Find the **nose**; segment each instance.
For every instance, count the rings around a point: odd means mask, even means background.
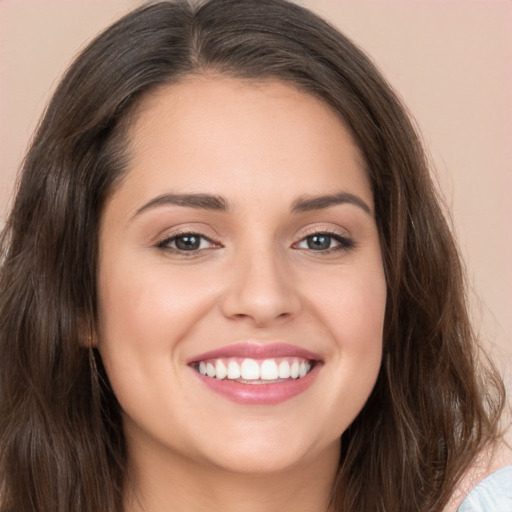
[[[240,256],[239,260],[233,265],[230,283],[222,303],[223,314],[230,319],[240,319],[252,322],[256,327],[263,327],[286,321],[297,315],[301,308],[301,303],[295,281],[286,263],[278,260],[280,259],[269,250],[264,254],[260,251],[256,254]]]

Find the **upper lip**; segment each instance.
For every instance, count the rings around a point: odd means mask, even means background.
[[[304,348],[285,343],[276,343],[264,344],[252,342],[242,342],[212,350],[193,357],[187,361],[187,365],[210,359],[227,358],[233,357],[257,359],[267,359],[281,357],[298,357],[310,360],[321,361],[321,356]]]

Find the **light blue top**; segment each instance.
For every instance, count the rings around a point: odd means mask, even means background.
[[[459,508],[457,512],[512,512],[512,466],[507,466],[495,472],[487,477],[472,490]]]

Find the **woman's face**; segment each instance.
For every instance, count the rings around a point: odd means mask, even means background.
[[[144,101],[129,132],[129,162],[126,175],[104,209],[100,237],[98,346],[115,393],[121,405],[129,450],[135,458],[206,464],[242,472],[278,471],[300,463],[338,458],[339,437],[359,413],[374,386],[380,366],[386,288],[371,191],[360,154],[344,124],[330,108],[317,99],[280,82],[252,82],[220,77],[193,78],[159,90]]]

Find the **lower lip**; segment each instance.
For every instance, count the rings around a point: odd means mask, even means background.
[[[283,382],[263,384],[245,384],[227,379],[220,379],[204,376],[192,368],[192,370],[200,380],[213,391],[236,403],[251,405],[272,405],[280,403],[292,398],[306,391],[312,384],[316,378],[321,368],[321,363],[316,363],[312,369],[305,377],[287,380]]]

